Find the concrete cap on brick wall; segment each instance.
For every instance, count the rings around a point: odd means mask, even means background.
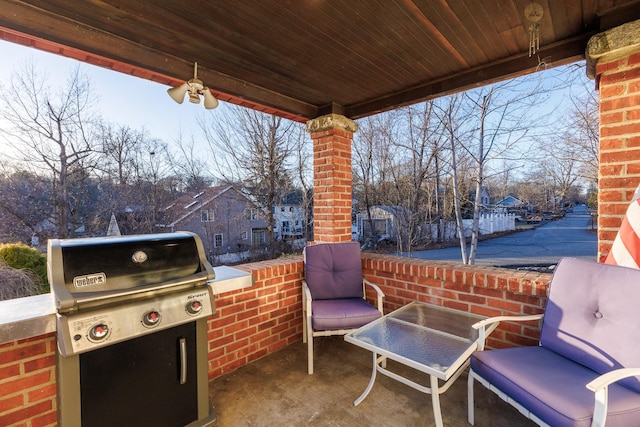
[[[635,52],[640,52],[640,20],[636,20],[608,30],[595,35],[589,39],[585,53],[587,65],[587,76],[592,79],[596,78],[596,66],[598,62],[602,60],[607,61],[614,60],[631,54]]]
[[[331,129],[339,129],[354,133],[358,131],[358,126],[356,122],[342,115],[331,113],[308,121],[306,125],[306,129],[308,133],[312,133],[319,132]]]

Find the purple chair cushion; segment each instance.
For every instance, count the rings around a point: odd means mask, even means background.
[[[330,243],[307,246],[304,250],[305,266],[305,278],[313,300],[355,298],[363,298],[362,265],[359,242],[348,242],[346,243]]]
[[[377,309],[361,298],[353,298],[349,299],[323,300],[312,300],[312,326],[314,330],[333,330],[358,328],[380,317],[381,313]]]
[[[475,352],[471,358],[471,369],[548,424],[554,426],[590,426],[595,401],[593,392],[584,387],[587,383],[598,376],[596,372],[572,361],[544,347],[517,347],[505,349]],[[625,426],[638,425],[640,418],[640,395],[621,385],[614,384],[609,387],[609,400],[607,426]]]
[[[551,281],[548,301],[545,311],[541,334],[540,345],[602,374],[621,367],[640,367],[640,294],[640,270],[576,259],[567,258],[562,260],[558,265]],[[640,382],[635,376],[619,382],[640,393]]]

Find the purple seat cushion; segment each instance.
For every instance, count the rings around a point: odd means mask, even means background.
[[[355,298],[363,298],[362,265],[359,242],[348,242],[346,243],[332,243],[307,246],[304,250],[305,266],[305,278],[313,300]]]
[[[598,376],[596,372],[543,347],[517,347],[513,348],[475,352],[471,358],[471,368],[477,373],[548,424],[554,426],[590,426],[595,401],[593,392],[584,387],[587,383]],[[609,401],[607,421],[607,427],[639,425],[640,421],[640,395],[626,387],[616,384],[609,386]]]
[[[640,367],[640,286],[640,270],[576,259],[566,258],[559,263],[551,281],[548,301],[545,311],[541,334],[540,345],[583,365],[601,374],[622,367]],[[619,383],[640,392],[640,382],[635,376]]]
[[[349,299],[325,300],[312,300],[312,326],[314,330],[334,330],[358,328],[380,317],[381,313],[377,309],[361,298],[353,298]]]

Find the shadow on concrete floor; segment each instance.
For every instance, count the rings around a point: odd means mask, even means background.
[[[431,397],[385,376],[379,375],[371,392],[359,406],[354,407],[353,402],[364,390],[370,378],[372,365],[371,353],[344,341],[343,337],[335,336],[315,339],[315,356],[314,375],[308,375],[306,366],[307,358],[306,345],[300,341],[209,383],[210,398],[217,416],[216,427],[263,426],[434,426]],[[506,427],[535,425],[494,394],[476,382],[475,390],[476,426]],[[467,377],[464,373],[449,390],[440,396],[444,426],[467,426]],[[428,386],[428,375],[389,361],[388,368],[411,377],[415,381]]]

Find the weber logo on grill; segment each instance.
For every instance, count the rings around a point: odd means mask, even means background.
[[[106,282],[106,277],[105,273],[97,273],[88,275],[75,277],[73,280],[74,288],[80,288],[90,286],[104,285]]]

